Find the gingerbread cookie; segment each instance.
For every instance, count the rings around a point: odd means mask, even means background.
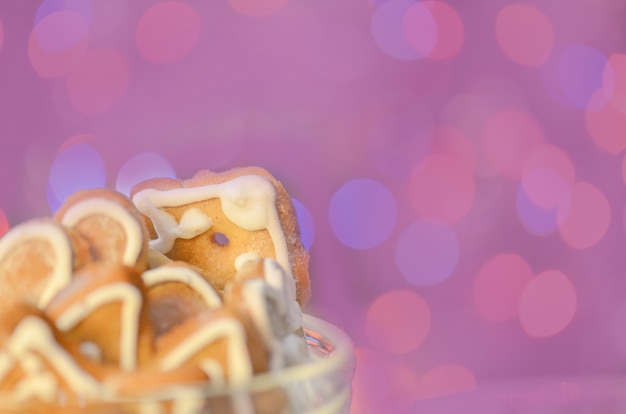
[[[256,330],[263,342],[270,355],[270,370],[276,370],[308,360],[308,355],[306,341],[302,327],[302,312],[296,300],[294,281],[289,277],[274,259],[260,259],[253,261],[249,261],[241,268],[234,281],[228,285],[224,295],[224,301],[225,305],[236,312]]]
[[[53,217],[65,226],[73,229],[83,236],[89,243],[95,260],[100,261],[109,261],[123,264],[134,268],[141,273],[148,267],[148,235],[143,216],[139,213],[129,199],[119,192],[107,189],[90,189],[79,191],[67,198]]]
[[[302,321],[302,308],[309,299],[308,253],[301,244],[294,206],[281,183],[260,167],[234,169],[220,174],[202,170],[189,180],[155,179],[141,183],[132,190],[132,200],[117,192],[104,189],[83,190],[69,197],[53,218],[33,220],[12,228],[0,241],[0,291],[6,294],[0,302],[0,397],[37,411],[74,409],[107,410],[107,404],[141,401],[141,412],[284,412],[301,393],[298,382],[256,392],[257,385],[266,385],[281,369],[309,361]],[[206,398],[215,391],[220,397]]]
[[[233,169],[222,173],[201,171],[189,180],[153,179],[139,184],[132,190],[132,199],[137,209],[149,219],[148,225],[151,236],[150,246],[173,260],[186,261],[201,269],[214,287],[219,291],[233,278],[238,269],[245,261],[261,257],[275,259],[296,281],[298,303],[304,306],[310,298],[310,284],[308,274],[308,253],[301,243],[297,219],[292,202],[282,184],[264,169],[250,167]]]
[[[0,390],[11,393],[13,400],[21,402],[37,400],[41,402],[75,404],[79,401],[95,400],[107,395],[99,381],[110,373],[105,368],[95,365],[86,360],[71,344],[66,341],[47,317],[34,307],[26,304],[17,304],[0,315]]]
[[[201,368],[206,374],[212,384],[217,386],[232,385],[241,385],[249,381],[254,373],[268,371],[269,356],[256,332],[233,312],[225,308],[215,310],[205,311],[190,318],[164,335],[157,339],[157,365],[163,371],[168,371],[187,366],[196,366]]]
[[[73,270],[81,267],[92,260],[87,242],[77,233],[64,227],[51,219],[44,218],[30,220],[11,228],[0,240],[0,290],[4,296],[0,303],[0,311],[18,302],[28,302],[41,308],[45,307],[55,294],[71,281]]]
[[[149,305],[151,319],[157,336],[160,336],[188,318],[207,309],[215,309],[222,306],[222,301],[217,292],[195,268],[183,262],[171,262],[165,265],[143,272],[142,277],[146,291],[146,295]]]
[[[96,262],[85,267],[76,273],[71,283],[54,297],[45,310],[60,331],[70,340],[79,344],[83,353],[97,361],[118,365],[123,370],[131,370],[152,358],[154,334],[144,297],[142,280],[133,268],[110,262]]]

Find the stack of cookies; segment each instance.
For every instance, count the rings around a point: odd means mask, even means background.
[[[119,400],[195,390],[200,387],[243,387],[257,374],[276,371],[309,361],[302,325],[302,307],[309,299],[308,253],[301,244],[295,210],[283,186],[265,170],[251,166],[218,173],[203,170],[188,180],[155,178],[136,185],[130,198],[110,189],[83,190],[69,197],[53,217],[33,219],[13,227],[0,240],[0,379],[0,399],[27,404],[37,403],[70,407]]]

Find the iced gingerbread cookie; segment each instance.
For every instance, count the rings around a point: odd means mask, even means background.
[[[110,374],[106,368],[92,363],[82,356],[70,343],[66,342],[50,320],[40,311],[34,307],[26,304],[18,304],[0,314],[0,394],[10,393],[12,401],[31,402],[76,404],[87,401],[102,398],[106,393],[101,384],[100,380]]]
[[[224,299],[225,306],[233,310],[256,330],[270,356],[270,370],[276,370],[307,361],[308,357],[307,345],[302,326],[302,311],[296,300],[296,291],[294,281],[274,259],[258,259],[246,262],[237,274],[234,281],[225,288]]]
[[[0,290],[4,296],[0,303],[0,312],[18,302],[25,302],[33,304],[40,308],[45,307],[55,294],[70,282],[73,271],[81,267],[92,260],[87,241],[77,233],[64,227],[52,219],[42,218],[27,221],[12,228],[0,239]]]
[[[123,264],[134,268],[141,273],[148,267],[148,235],[143,216],[138,212],[128,197],[118,192],[107,189],[91,189],[79,191],[67,198],[53,217],[65,226],[73,229],[80,234],[88,241],[95,260],[100,261],[109,261]]]
[[[78,344],[83,355],[101,363],[112,364],[126,371],[132,370],[145,363],[153,356],[154,333],[144,296],[142,279],[133,268],[110,262],[95,262],[76,272],[72,282],[56,295],[44,311],[68,340]]]
[[[142,278],[145,288],[151,318],[157,336],[164,334],[177,325],[196,314],[208,309],[215,309],[222,306],[222,300],[215,290],[196,268],[184,262],[171,262],[147,271],[142,274]]]
[[[175,327],[166,334],[157,339],[157,350],[156,363],[159,370],[166,372],[192,366],[198,367],[204,372],[211,383],[216,386],[231,385],[242,385],[249,381],[255,373],[268,371],[269,356],[256,331],[238,317],[238,315],[226,308],[221,308],[216,310],[208,310],[196,315]]]
[[[245,261],[257,258],[273,258],[296,280],[297,300],[303,307],[310,298],[310,285],[308,273],[309,254],[301,243],[295,210],[289,196],[281,183],[264,169],[253,167],[233,169],[222,173],[201,171],[189,180],[176,180],[164,178],[148,180],[137,185],[132,192],[132,200],[138,210],[148,218],[147,222],[151,237],[150,247],[171,259],[188,262],[199,268],[220,293]]]

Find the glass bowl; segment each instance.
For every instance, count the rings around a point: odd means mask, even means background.
[[[80,406],[56,405],[36,403],[18,404],[5,397],[0,397],[0,413],[57,413],[65,413],[176,414],[212,413],[219,414],[275,414],[279,413],[336,414],[349,412],[352,392],[351,382],[354,371],[354,355],[352,342],[344,332],[330,323],[309,315],[303,315],[304,329],[311,357],[311,362],[272,372],[257,375],[244,386],[219,388],[202,383],[168,388],[146,397],[123,398],[96,402],[90,402]]]

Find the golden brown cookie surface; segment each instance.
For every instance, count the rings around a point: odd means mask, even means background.
[[[30,220],[14,227],[5,234],[0,240],[0,290],[4,297],[0,302],[0,310],[5,308],[17,302],[27,302],[36,305],[41,308],[45,306],[59,290],[69,283],[74,270],[91,261],[91,257],[87,243],[81,236],[70,230],[63,227],[52,219],[44,218]]]
[[[154,334],[144,296],[142,280],[133,268],[109,262],[97,262],[86,266],[77,273],[70,284],[56,295],[45,310],[58,328],[69,340],[79,344],[85,354],[101,362],[114,364],[125,370],[131,370],[146,362],[152,357]]]
[[[296,280],[298,302],[302,305],[306,304],[310,296],[310,285],[308,273],[308,253],[301,243],[295,210],[287,193],[281,183],[262,168],[250,167],[233,169],[222,173],[200,171],[191,179],[180,181],[169,179],[153,179],[137,185],[133,190],[133,201],[139,211],[150,219],[151,246],[171,259],[186,261],[200,268],[216,289],[221,291],[234,276],[239,266],[247,260],[262,257],[275,258]]]
[[[160,370],[167,371],[187,366],[199,366],[207,375],[212,382],[220,386],[225,384],[240,385],[245,383],[251,379],[254,373],[268,371],[269,355],[261,343],[257,333],[236,314],[224,307],[217,310],[205,311],[190,318],[164,335],[157,339],[157,363]]]
[[[99,380],[107,374],[105,369],[89,363],[68,343],[44,314],[30,305],[18,304],[0,315],[0,391],[5,392],[10,391],[16,401],[66,402],[71,404],[81,400],[93,400],[105,396]]]
[[[128,197],[116,191],[105,189],[90,189],[79,191],[67,198],[63,204],[55,214],[54,218],[65,226],[73,229],[80,234],[88,241],[93,256],[96,261],[108,261],[122,264],[133,267],[140,272],[147,268],[148,254],[148,235],[143,216],[136,209]]]
[[[218,294],[205,278],[192,266],[184,262],[172,262],[144,272],[142,278],[146,291],[146,295],[149,306],[151,319],[158,337],[192,316],[208,309],[215,309],[222,306],[222,301]]]

